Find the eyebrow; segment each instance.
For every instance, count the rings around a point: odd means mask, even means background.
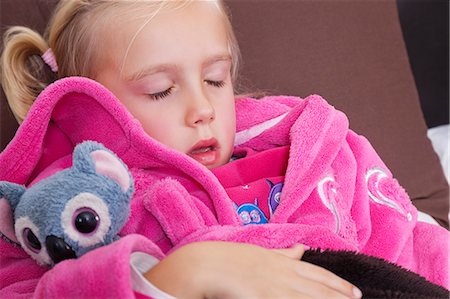
[[[161,64],[158,65],[146,67],[130,75],[125,77],[125,81],[136,81],[142,79],[142,78],[156,73],[163,72],[177,72],[178,66],[174,64]],[[230,54],[223,55],[217,55],[207,59],[202,64],[202,68],[204,68],[214,64],[218,62],[225,61],[230,61],[230,63],[232,59]]]
[[[232,60],[231,55],[227,54],[223,55],[220,55],[214,56],[208,59],[204,62],[202,63],[202,67],[206,67],[213,64],[217,62],[226,61],[230,61]]]
[[[142,79],[142,78],[156,73],[163,72],[174,72],[177,70],[177,66],[173,64],[161,64],[159,65],[146,67],[132,74],[125,77],[126,82],[127,81],[136,81]]]

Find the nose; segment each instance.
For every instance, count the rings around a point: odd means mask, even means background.
[[[196,127],[195,126],[208,124],[215,119],[215,112],[214,108],[206,97],[202,95],[203,96],[198,96],[191,100],[186,117],[187,125]]]
[[[46,238],[46,247],[50,257],[52,259],[55,264],[66,259],[76,258],[76,254],[75,253],[69,245],[62,239],[58,237],[51,235]]]

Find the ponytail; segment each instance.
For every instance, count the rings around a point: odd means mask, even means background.
[[[43,60],[41,56],[49,49],[48,44],[40,34],[28,28],[19,26],[15,26],[10,28],[5,32],[3,50],[1,57],[1,78],[2,86],[8,101],[9,106],[18,122],[22,122],[35,99],[44,88],[52,82],[56,80],[56,74],[52,72],[50,68]]]

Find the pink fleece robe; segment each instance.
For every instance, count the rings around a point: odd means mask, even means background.
[[[67,260],[50,269],[38,265],[15,243],[11,212],[0,198],[0,297],[116,297],[127,298],[134,297],[130,282],[130,253],[140,251],[162,259],[166,253],[186,243],[202,240],[224,240],[253,243],[269,248],[287,247],[297,243],[302,243],[315,248],[348,249],[387,259],[422,275],[433,282],[448,288],[448,250],[449,232],[442,228],[417,221],[417,212],[406,193],[397,182],[366,139],[349,130],[347,118],[319,96],[311,96],[303,100],[292,97],[269,97],[259,100],[247,98],[236,100],[237,120],[236,148],[247,147],[260,151],[282,145],[290,145],[290,152],[284,187],[279,205],[268,224],[243,226],[229,197],[214,175],[206,168],[191,158],[161,144],[146,135],[141,126],[110,92],[94,81],[85,78],[73,77],[57,81],[41,93],[12,141],[0,156],[0,179],[28,185],[70,165],[70,156],[74,146],[84,140],[96,140],[112,150],[127,164],[134,178],[136,190],[131,206],[131,216],[121,232],[122,238],[112,244],[95,250],[75,260]]]

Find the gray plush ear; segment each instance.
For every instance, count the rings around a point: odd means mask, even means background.
[[[24,186],[17,184],[9,182],[4,181],[0,181],[0,198],[2,198],[6,199],[14,211],[20,201],[20,199],[23,194],[26,190]]]
[[[106,150],[106,148],[101,144],[97,142],[93,141],[84,141],[83,143],[77,144],[73,152],[73,168],[78,171],[86,173],[95,173],[95,166],[94,162],[91,158],[90,153],[97,150]]]
[[[113,180],[120,185],[123,191],[124,192],[128,191],[133,185],[132,179],[127,167],[114,153],[99,143],[92,141],[86,141],[77,145],[74,151],[73,160],[73,168],[78,171],[88,173],[94,173],[106,176]]]
[[[26,189],[22,186],[14,183],[0,181],[0,230],[1,234],[12,242],[19,243],[16,237],[14,229],[14,211],[20,201],[21,196],[22,196]]]

